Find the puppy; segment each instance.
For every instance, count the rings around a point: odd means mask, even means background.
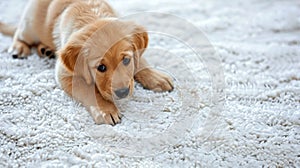
[[[53,57],[54,51],[57,56],[55,75],[57,82],[62,89],[70,96],[84,105],[90,113],[96,123],[100,125],[104,123],[114,125],[121,121],[120,113],[115,104],[115,100],[122,99],[132,95],[135,80],[143,85],[143,87],[157,92],[173,90],[172,78],[160,72],[149,67],[148,63],[142,56],[148,44],[148,34],[144,28],[132,22],[118,20],[117,16],[108,3],[102,0],[30,0],[25,10],[21,20],[17,28],[0,23],[0,31],[4,34],[9,35],[13,35],[13,43],[9,50],[12,54],[13,58],[25,58],[30,55],[31,47],[37,47],[38,55],[42,57]]]

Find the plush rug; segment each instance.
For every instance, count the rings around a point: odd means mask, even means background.
[[[235,0],[229,1],[205,0],[193,1],[140,1],[136,0],[120,1],[113,0],[110,2],[124,20],[135,20],[149,30],[150,44],[144,56],[155,67],[171,75],[175,81],[175,90],[170,93],[153,93],[136,84],[134,94],[129,100],[118,102],[118,106],[123,115],[122,122],[116,126],[104,125],[95,125],[86,109],[68,97],[56,84],[54,74],[55,60],[40,58],[35,54],[24,60],[16,60],[5,52],[12,40],[0,34],[0,81],[0,167],[69,167],[73,166],[98,167],[300,167],[300,2],[295,0],[280,1],[276,0],[264,1],[253,0],[243,1]],[[0,1],[0,21],[17,25],[26,2],[20,0]]]

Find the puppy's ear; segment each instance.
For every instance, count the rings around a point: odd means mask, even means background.
[[[134,50],[135,57],[134,55],[135,63],[135,67],[138,68],[139,63],[139,59],[142,55],[147,47],[148,43],[148,34],[146,30],[142,27],[137,25],[132,34],[132,38]]]
[[[65,47],[59,51],[58,52],[59,59],[60,59],[67,69],[69,71],[74,75],[78,75],[84,78],[87,84],[91,84],[93,82],[93,78],[92,77],[88,66],[88,62],[87,58],[88,54],[87,52],[82,51],[82,46],[80,45],[75,45],[67,44],[66,47]]]

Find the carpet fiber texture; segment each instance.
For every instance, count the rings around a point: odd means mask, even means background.
[[[207,1],[163,1],[155,0],[146,2],[135,0],[121,1],[111,0],[111,4],[123,18],[142,18],[139,23],[143,25],[149,30],[150,42],[149,47],[144,56],[156,67],[172,75],[175,80],[175,90],[170,93],[153,93],[136,84],[133,98],[117,103],[123,115],[122,122],[116,126],[102,125],[95,125],[86,109],[68,97],[56,84],[54,73],[55,60],[43,59],[34,54],[25,60],[15,60],[4,51],[12,42],[11,38],[0,35],[0,77],[0,167],[9,167],[26,166],[31,167],[52,166],[125,167],[257,167],[261,166],[274,167],[300,167],[300,2],[296,0],[280,1],[276,0],[264,1],[253,0],[243,1],[236,0],[228,1],[215,0]],[[0,1],[0,21],[17,24],[26,2],[21,0]],[[149,10],[153,13],[143,13]]]

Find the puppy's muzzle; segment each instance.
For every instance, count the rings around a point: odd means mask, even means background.
[[[128,88],[121,88],[123,89],[119,89],[114,91],[117,97],[121,99],[124,98],[126,98],[128,95],[130,91],[130,89]]]

